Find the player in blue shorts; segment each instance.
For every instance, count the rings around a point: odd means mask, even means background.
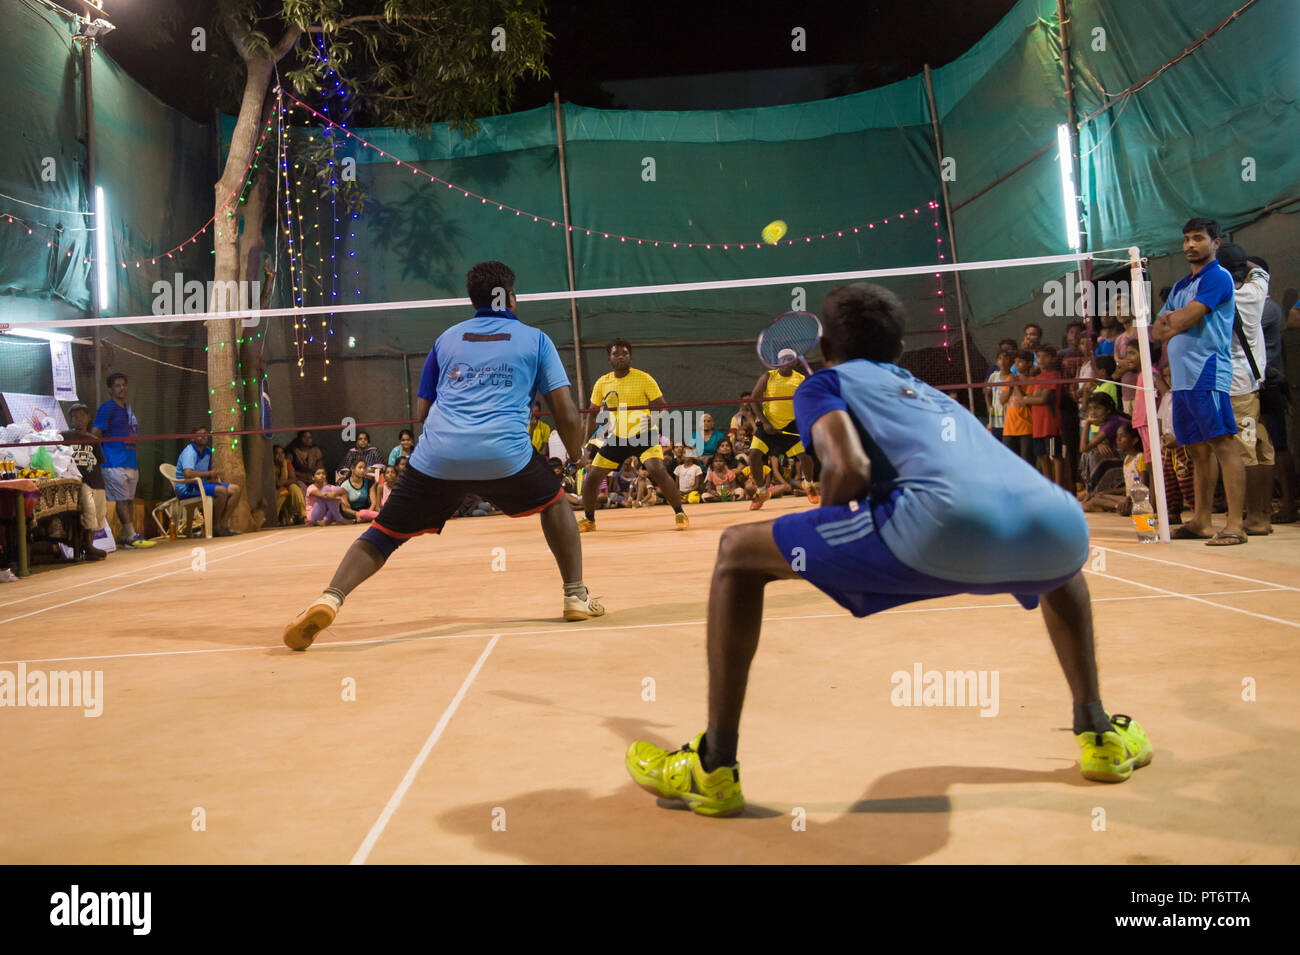
[[[473,266],[467,276],[467,292],[476,309],[475,317],[452,326],[438,338],[426,361],[418,392],[417,416],[425,425],[408,465],[375,520],[348,550],[326,590],[287,626],[282,639],[293,650],[303,650],[333,621],[347,595],[384,565],[395,549],[414,536],[440,532],[467,494],[476,494],[514,518],[539,513],[545,538],[556,560],[564,584],[563,619],[582,620],[605,613],[583,584],[581,543],[576,521],[560,480],[530,440],[528,429],[534,394],[545,396],[567,449],[576,460],[582,453],[581,420],[568,389],[570,384],[551,338],[516,318],[515,274],[502,262],[490,261]]]
[[[901,354],[905,316],[900,299],[884,288],[862,284],[833,289],[823,303],[821,350],[827,367],[806,380],[794,395],[794,411],[802,442],[821,462],[821,507],[772,520],[729,527],[722,535],[709,598],[707,655],[709,674],[708,730],[672,753],[642,741],[631,744],[625,762],[634,781],[659,797],[685,800],[697,814],[732,816],[744,808],[736,758],[740,717],[750,665],[758,644],[765,584],[802,576],[859,618],[917,600],[963,593],[1011,593],[1027,610],[1039,606],[1074,700],[1073,728],[1082,751],[1081,769],[1088,780],[1121,781],[1151,760],[1152,748],[1139,725],[1126,716],[1108,716],[1100,700],[1089,595],[1081,568],[1089,552],[1088,528],[1078,501],[1004,447],[963,407],[894,364]],[[1013,520],[1000,504],[1008,499],[1018,502]]]

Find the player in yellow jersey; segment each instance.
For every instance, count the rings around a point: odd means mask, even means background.
[[[605,419],[605,442],[599,449],[584,454],[583,465],[587,469],[582,489],[584,517],[578,521],[581,533],[595,531],[594,511],[600,486],[608,474],[619,469],[627,458],[636,455],[675,512],[676,529],[686,530],[690,523],[682,509],[681,496],[677,483],[666,469],[652,412],[644,407],[659,408],[666,404],[657,382],[649,374],[631,367],[631,344],[623,339],[615,339],[607,347],[608,361],[613,370],[597,380],[592,390],[586,424],[587,434],[595,432],[598,416]]]
[[[768,485],[768,474],[763,462],[770,456],[784,455],[797,459],[803,488],[811,504],[819,504],[818,490],[812,482],[812,463],[801,442],[800,436],[794,426],[793,395],[806,377],[794,369],[799,357],[791,350],[789,360],[778,368],[762,373],[750,395],[752,415],[755,421],[755,432],[748,455],[750,472],[757,490],[751,502],[750,510],[759,510],[771,495]]]

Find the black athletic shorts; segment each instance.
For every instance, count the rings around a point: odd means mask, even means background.
[[[612,470],[619,470],[626,459],[634,455],[643,460],[663,457],[659,433],[653,430],[646,434],[634,435],[626,437],[611,436],[592,456],[593,465]],[[597,457],[605,459],[603,463]]]
[[[512,517],[521,517],[536,513],[563,497],[564,492],[560,477],[553,472],[545,457],[534,450],[532,458],[519,472],[504,478],[487,480],[471,479],[457,480],[439,479],[423,473],[409,464],[395,485],[372,526],[390,537],[406,539],[426,533],[439,533],[447,520],[456,512],[467,494],[476,494]]]
[[[801,441],[801,437],[797,431],[785,430],[773,434],[761,427],[756,431],[751,444],[751,450],[757,450],[766,457],[773,454],[778,455],[790,456],[793,448],[795,456],[804,453]]]

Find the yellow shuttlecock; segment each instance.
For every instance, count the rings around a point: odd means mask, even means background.
[[[761,234],[764,242],[770,244],[776,244],[786,233],[788,229],[787,224],[782,220],[774,220],[764,227]]]

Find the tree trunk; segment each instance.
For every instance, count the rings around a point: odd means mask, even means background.
[[[243,227],[240,252],[241,287],[249,289],[248,307],[260,306],[265,293],[253,296],[254,283],[263,282],[263,254],[264,250],[263,219],[268,191],[266,169],[275,167],[261,162],[242,210]],[[256,326],[244,326],[240,323],[237,337],[243,339],[239,352],[242,368],[239,385],[244,402],[243,429],[250,430],[260,427],[260,386],[262,371],[260,334],[266,333],[260,321]],[[271,459],[267,441],[258,434],[244,435],[239,447],[246,449],[243,457],[247,465],[244,499],[250,512],[251,530],[258,530],[266,521],[265,485]],[[262,122],[264,127],[268,117],[264,114]],[[273,100],[267,105],[273,108]]]
[[[242,102],[222,177],[215,186],[216,218],[214,225],[214,287],[208,311],[215,313],[239,309],[241,297],[249,308],[256,303],[246,285],[244,295],[239,294],[242,273],[240,253],[241,192],[260,132],[260,125],[274,63],[270,57],[246,58],[247,76]],[[242,428],[245,421],[238,407],[244,391],[236,376],[237,353],[241,324],[236,319],[213,319],[206,322],[208,337],[208,365],[212,442],[215,469],[221,480],[247,489],[248,483],[241,451],[247,443],[242,435],[223,439],[221,434]],[[246,531],[251,526],[248,497],[244,494],[231,520],[232,527]],[[255,225],[250,218],[246,227],[261,233],[260,220]]]

